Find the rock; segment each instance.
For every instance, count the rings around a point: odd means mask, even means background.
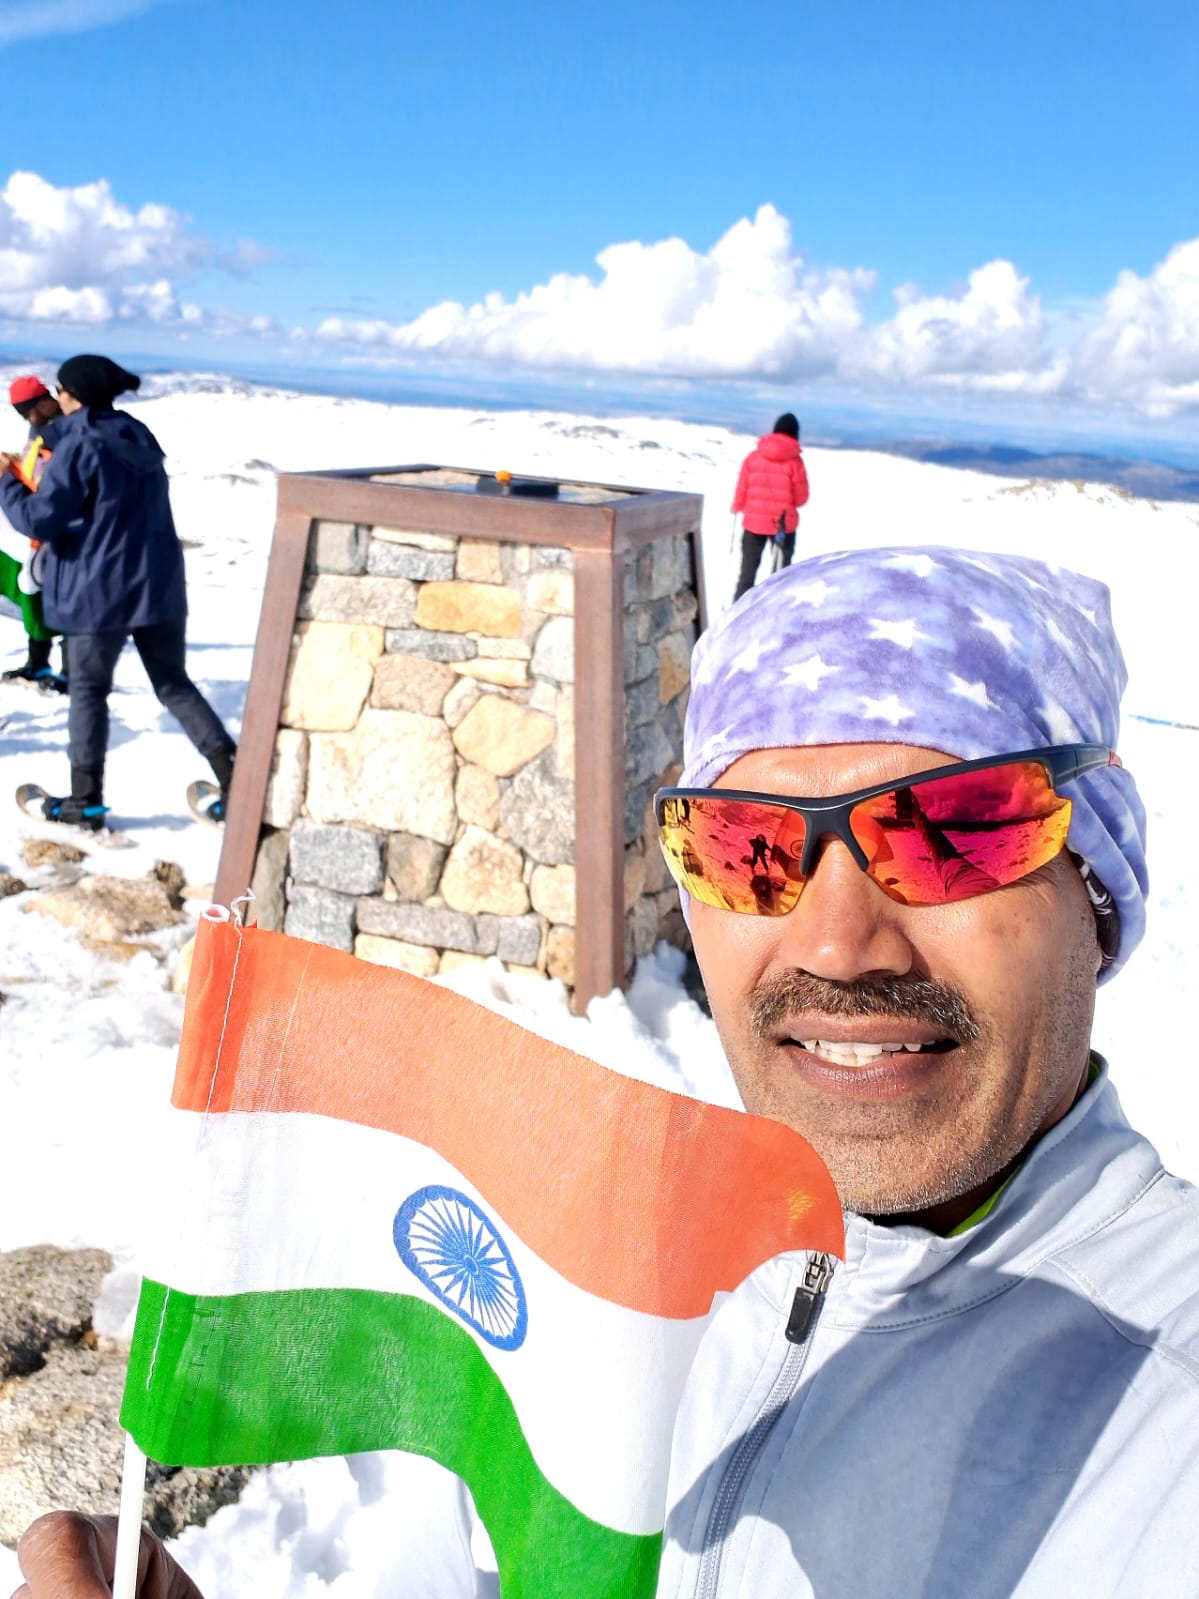
[[[298,623],[289,665],[279,720],[288,728],[341,732],[353,727],[372,687],[375,661],[383,654],[384,628],[370,623],[318,622]]]
[[[22,840],[21,853],[26,865],[35,870],[45,866],[54,866],[82,862],[87,858],[86,853],[73,845],[55,840],[32,838]]]
[[[79,1341],[91,1328],[93,1307],[103,1280],[113,1266],[111,1255],[100,1249],[65,1250],[49,1245],[35,1245],[0,1254],[0,1378],[26,1375],[43,1367],[47,1350],[55,1343]]]
[[[472,678],[457,677],[453,688],[447,694],[442,707],[442,716],[446,723],[452,730],[457,727],[481,697],[483,692]]]
[[[171,973],[170,988],[173,993],[185,995],[187,990],[195,947],[195,938],[193,935],[179,950]]]
[[[519,594],[503,586],[459,581],[425,583],[417,596],[415,613],[418,626],[432,630],[465,633],[475,632],[498,637],[520,637],[521,605]]]
[[[431,977],[439,971],[439,955],[435,949],[375,935],[359,933],[354,942],[354,955],[365,961],[407,971],[419,976]]]
[[[375,664],[370,703],[375,708],[403,710],[434,718],[442,714],[443,702],[457,680],[450,666],[413,655],[387,654],[381,656]]]
[[[575,928],[554,926],[550,928],[547,936],[546,967],[548,975],[559,979],[569,986],[573,986],[575,979]]]
[[[28,885],[21,879],[6,871],[0,873],[0,899],[27,891]]]
[[[627,912],[639,901],[646,888],[646,868],[645,857],[639,847],[626,850],[625,857],[623,895],[623,908]]]
[[[445,847],[429,839],[402,833],[392,835],[388,840],[386,858],[386,875],[400,899],[419,902],[430,898],[436,893],[447,851]]]
[[[553,742],[556,729],[553,719],[539,712],[527,709],[502,696],[490,694],[481,697],[454,731],[453,743],[465,760],[482,767],[498,777],[507,777],[517,772]]]
[[[99,876],[86,876],[68,887],[50,890],[30,901],[25,910],[52,917],[62,925],[78,929],[89,942],[98,945],[116,945],[122,940],[177,924],[184,919],[182,912],[172,903],[166,888],[152,874],[139,879],[124,879]]]
[[[27,1525],[40,1514],[59,1509],[76,1509],[95,1514],[116,1514],[124,1446],[118,1420],[127,1360],[120,1350],[63,1343],[50,1349],[42,1369],[9,1385],[0,1410],[0,1541],[13,1548]],[[150,1465],[142,1515],[161,1536],[174,1537],[188,1525],[202,1525],[217,1508],[236,1501],[250,1473],[243,1468],[176,1469]]]
[[[286,911],[284,889],[290,842],[289,833],[285,830],[274,831],[264,828],[260,838],[251,884],[253,899],[249,914],[257,925],[265,930],[280,931],[283,927]]]
[[[370,529],[370,539],[407,546],[412,548],[432,552],[453,553],[457,546],[457,540],[452,537],[412,530],[404,530],[375,526]]]
[[[522,879],[523,860],[520,850],[472,824],[450,851],[441,877],[440,891],[448,907],[475,915],[486,912],[502,917],[523,915],[529,909],[529,893]]]
[[[346,575],[358,575],[366,570],[368,531],[360,525],[322,520],[315,523],[310,538],[309,561],[318,571]]]
[[[554,616],[547,621],[538,634],[532,657],[532,670],[535,676],[546,678],[561,684],[573,683],[575,670],[574,653],[574,622],[570,616]]]
[[[507,964],[534,968],[539,957],[545,922],[537,915],[501,917],[480,916],[480,924],[494,924],[497,936],[495,951],[498,958]],[[490,926],[486,934],[490,938]]]
[[[460,661],[474,657],[478,650],[477,642],[462,635],[449,632],[434,633],[417,628],[387,629],[385,636],[387,653],[412,654],[443,662]]]
[[[454,575],[455,559],[453,553],[435,553],[388,541],[372,540],[368,558],[368,572],[373,575],[388,577],[402,577],[418,581],[451,580]]]
[[[539,864],[568,864],[574,859],[575,801],[573,780],[557,774],[552,750],[547,750],[517,774],[501,799],[501,825],[507,838],[518,845]]]
[[[480,918],[478,922],[471,916],[451,909],[404,902],[388,902],[376,899],[362,899],[357,904],[358,931],[438,949],[457,949],[471,954],[488,955],[495,953],[499,937],[495,918]]]
[[[500,817],[500,794],[499,781],[494,774],[477,765],[465,764],[458,771],[455,788],[455,801],[459,818],[463,823],[474,824],[491,832],[496,832]]]
[[[669,633],[658,642],[658,691],[661,704],[667,704],[688,686],[690,681],[690,650],[684,636],[678,633]]]
[[[576,871],[573,865],[563,864],[554,866],[539,865],[534,868],[529,885],[531,902],[534,909],[553,923],[573,926],[576,919]]]
[[[152,877],[161,884],[173,909],[181,909],[185,895],[186,877],[182,867],[176,863],[168,861],[156,861],[148,875]]]
[[[366,709],[352,732],[311,734],[307,807],[311,819],[323,822],[360,822],[387,832],[410,832],[447,844],[453,841],[457,826],[453,797],[456,761],[449,731],[441,720],[402,711]]]
[[[500,584],[504,582],[501,547],[498,543],[465,538],[459,543],[455,575],[459,580],[490,584]]]
[[[349,952],[353,949],[355,915],[355,901],[349,897],[321,888],[307,885],[289,884],[284,929],[288,935]]]
[[[357,577],[321,574],[306,583],[301,595],[298,616],[306,620],[379,624],[389,628],[408,628],[413,622],[417,597],[416,584],[405,578],[363,576]]]
[[[481,656],[469,661],[455,664],[453,670],[461,675],[499,686],[513,688],[527,686],[529,682],[528,662],[522,660],[485,658]]]
[[[574,588],[572,571],[557,568],[537,572],[531,575],[528,581],[526,595],[529,605],[536,610],[555,615],[572,615],[574,608]]]
[[[291,831],[289,861],[291,873],[296,882],[315,885],[350,895],[366,895],[379,891],[383,885],[382,834],[348,826],[329,826],[302,819],[297,821]]]
[[[278,829],[288,829],[303,810],[307,779],[308,759],[308,738],[305,732],[281,727],[277,732],[264,805],[263,825]]]

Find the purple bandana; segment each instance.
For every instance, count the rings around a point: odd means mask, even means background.
[[[1117,745],[1120,697],[1128,677],[1111,621],[1107,586],[1071,571],[1026,558],[942,548],[892,548],[828,554],[795,564],[753,588],[702,635],[694,651],[681,786],[707,787],[740,756],[757,749],[859,742],[894,742],[928,747],[965,760],[1065,742]],[[1122,767],[1087,773],[1068,787],[1074,804],[1067,845],[1079,860],[1097,917],[1105,959],[1100,981],[1114,975],[1144,936],[1146,883],[1144,810],[1132,778]]]

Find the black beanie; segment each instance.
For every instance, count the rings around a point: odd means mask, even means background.
[[[781,414],[774,424],[772,432],[776,434],[782,434],[798,440],[800,431],[798,419],[790,412]]]
[[[105,356],[85,354],[69,358],[58,370],[58,385],[86,407],[110,408],[115,395],[140,388],[140,379]]]

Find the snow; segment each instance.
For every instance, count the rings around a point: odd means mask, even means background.
[[[1199,1091],[1184,1050],[1198,887],[1188,843],[1199,776],[1199,686],[1190,658],[1199,507],[1139,500],[1104,486],[1001,479],[865,452],[805,451],[814,492],[801,524],[800,551],[811,554],[852,545],[939,544],[1017,552],[1085,571],[1108,582],[1130,673],[1121,750],[1149,811],[1152,889],[1148,936],[1125,972],[1100,992],[1095,1043],[1109,1057],[1124,1106],[1175,1171],[1199,1181]],[[191,672],[233,730],[237,731],[274,513],[274,470],[431,462],[701,492],[705,497],[705,564],[710,604],[724,604],[735,578],[728,499],[749,438],[729,429],[664,420],[403,407],[194,379],[157,390],[134,406],[167,449],[178,528],[188,545]],[[44,1241],[109,1248],[120,1264],[97,1310],[98,1325],[115,1331],[126,1322],[137,1280],[131,1264],[150,1213],[173,1202],[173,1174],[155,1168],[155,1123],[168,1094],[183,1005],[150,953],[120,964],[90,951],[48,918],[26,914],[26,895],[0,901],[0,986],[5,1049],[0,1060],[0,1250]],[[241,1501],[183,1537],[177,1548],[211,1599],[248,1592],[284,1596],[369,1594],[395,1557],[396,1496],[432,1503],[451,1490],[435,1467],[400,1456],[275,1467],[257,1475]],[[664,946],[640,966],[632,990],[593,1001],[586,1018],[571,1017],[560,984],[507,974],[494,964],[460,973],[455,986],[616,1069],[727,1104],[736,1096],[711,1025],[681,987],[682,957]],[[185,784],[208,771],[152,695],[131,649],[117,670],[107,796],[130,847],[93,851],[87,870],[138,876],[160,858],[180,862],[194,891],[187,924],[158,936],[167,953],[188,937],[215,873],[220,835],[185,815]],[[0,683],[0,795],[29,780],[58,791],[65,777],[66,701]],[[19,840],[47,829],[8,810],[0,823],[0,866],[24,875]],[[0,624],[0,671],[24,654],[18,624]],[[10,412],[0,419],[0,449],[21,444],[21,422]],[[0,1548],[0,1587],[18,1582],[15,1557]]]

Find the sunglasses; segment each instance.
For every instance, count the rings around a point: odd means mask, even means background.
[[[844,842],[857,864],[891,899],[912,907],[956,902],[1006,886],[1040,869],[1064,849],[1073,804],[1056,789],[1089,770],[1122,764],[1115,752],[1101,745],[1054,746],[941,766],[903,780],[824,798],[793,798],[732,789],[662,789],[654,798],[663,856],[674,879],[693,899],[747,915],[784,915],[793,908],[813,870],[821,840],[831,834]]]

